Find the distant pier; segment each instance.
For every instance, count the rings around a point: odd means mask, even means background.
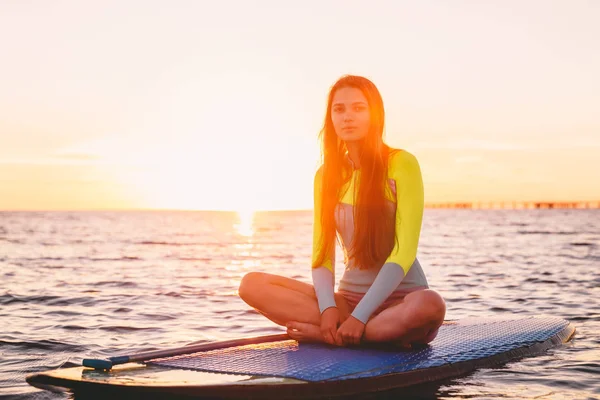
[[[483,202],[457,202],[435,203],[429,203],[425,205],[425,208],[442,208],[465,209],[596,209],[600,208],[600,200],[595,201],[551,201],[505,201]]]

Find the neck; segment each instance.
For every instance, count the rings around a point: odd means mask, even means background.
[[[360,158],[362,150],[361,146],[359,142],[346,142],[345,144],[348,151],[348,155],[353,165],[354,170],[355,169],[359,169],[360,167]]]

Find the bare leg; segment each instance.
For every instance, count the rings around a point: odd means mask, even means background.
[[[320,332],[320,315],[317,298],[313,286],[293,279],[266,273],[252,272],[243,277],[239,290],[240,297],[248,304],[272,321],[282,326],[286,326],[291,337],[300,341],[324,341]],[[367,323],[363,339],[372,342],[394,342],[404,347],[410,347],[411,343],[426,343],[432,340],[431,333],[443,323],[445,312],[445,302],[437,292],[428,289],[410,293],[400,302],[388,308],[370,319]],[[336,293],[335,297],[342,323],[349,315],[349,308],[343,296]]]
[[[404,347],[409,347],[413,343],[425,344],[433,339],[431,333],[441,326],[444,320],[446,308],[443,298],[435,291],[427,289],[410,293],[401,302],[386,309],[368,321],[365,329],[364,340],[374,342],[383,342],[392,341]]]
[[[239,295],[245,302],[269,319],[277,324],[288,328],[288,334],[294,339],[304,341],[317,341],[322,342],[323,338],[320,331],[320,312],[316,295],[313,286],[293,279],[267,273],[251,272],[244,276],[239,288]],[[342,320],[348,317],[348,306],[343,296],[336,293],[335,298]]]

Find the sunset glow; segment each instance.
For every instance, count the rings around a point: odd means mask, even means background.
[[[183,7],[130,2],[115,7],[102,3],[7,2],[0,5],[0,42],[4,59],[0,69],[0,210],[159,209],[234,210],[246,215],[255,210],[312,209],[312,185],[320,151],[317,136],[323,120],[328,89],[337,78],[348,73],[368,76],[380,88],[386,107],[386,142],[416,154],[423,172],[426,202],[529,201],[600,200],[600,175],[596,157],[600,151],[600,120],[598,113],[600,54],[595,50],[600,32],[600,7],[595,3],[526,2],[517,4],[479,2],[447,3],[386,1],[368,9],[356,4],[305,2],[296,4],[268,1],[263,8],[241,1],[234,8],[224,3],[188,3]],[[143,4],[145,18],[136,18]]]

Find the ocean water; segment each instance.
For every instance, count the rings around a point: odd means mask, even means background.
[[[0,396],[27,399],[63,399],[69,396],[40,391],[25,384],[25,374],[80,363],[83,357],[97,357],[184,345],[195,341],[210,341],[283,332],[281,328],[249,308],[236,294],[241,277],[249,271],[267,271],[310,282],[312,212],[273,212],[244,215],[222,212],[1,212],[0,222]],[[600,210],[461,210],[427,209],[425,215],[418,256],[432,288],[438,291],[447,301],[447,319],[504,315],[559,316],[572,322],[578,331],[572,341],[540,356],[522,359],[496,368],[482,369],[463,377],[415,389],[410,397],[448,399],[600,399]]]

